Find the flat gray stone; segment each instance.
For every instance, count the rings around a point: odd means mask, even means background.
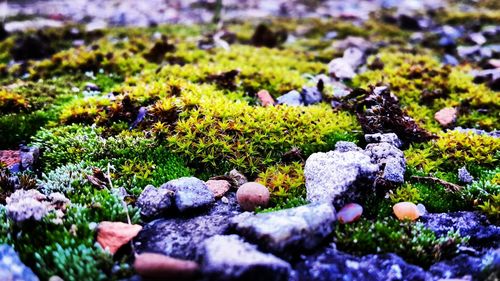
[[[291,106],[300,106],[304,105],[304,104],[301,93],[295,90],[293,90],[277,98],[277,103],[279,104],[283,104]]]
[[[245,242],[235,235],[222,236],[218,235],[204,241],[200,250],[202,262],[202,271],[210,280],[253,281],[285,281],[289,280],[291,269],[291,265],[271,254],[268,254],[258,251],[256,246]]]
[[[282,210],[274,212],[256,214],[247,212],[231,218],[231,226],[238,234],[272,252],[278,254],[296,252],[304,249],[308,250],[313,249],[321,243],[326,237],[332,233],[336,219],[336,214],[335,209],[331,203],[314,203],[289,209]]]
[[[322,202],[320,201],[332,202],[341,197],[348,192],[353,192],[353,186],[358,180],[369,179],[373,178],[378,170],[378,166],[372,163],[370,157],[360,151],[343,149],[340,151],[335,150],[325,153],[321,152],[310,155],[306,162],[304,171],[307,191],[307,200],[311,202]]]
[[[229,203],[225,203],[220,200],[216,201],[210,209],[203,213],[194,214],[194,216],[175,215],[176,217],[158,219],[146,224],[134,239],[135,250],[139,253],[150,252],[159,253],[180,259],[186,259],[191,260],[196,257],[196,249],[204,240],[212,236],[225,233],[229,228],[229,221],[231,217],[241,213],[240,209],[233,192],[225,195]]]
[[[181,212],[183,212],[205,208],[209,207],[215,200],[214,194],[208,188],[204,181],[202,181],[194,177],[183,177],[178,179],[172,180],[162,185],[160,188],[161,189],[169,190],[174,192],[174,200],[176,208]]]

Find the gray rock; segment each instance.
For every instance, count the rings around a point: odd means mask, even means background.
[[[388,143],[398,148],[402,147],[402,143],[401,141],[395,133],[377,133],[373,134],[366,134],[365,137],[365,141],[368,143],[380,143],[385,142],[383,143]]]
[[[406,263],[403,259],[394,254],[370,255],[360,257],[352,255],[339,251],[333,245],[323,250],[318,254],[306,257],[295,266],[296,272],[296,277],[293,281],[302,281],[311,280],[320,281],[343,280],[389,281],[402,280],[411,280],[415,281],[420,280],[430,280],[431,276],[420,267]]]
[[[433,265],[429,268],[429,272],[434,276],[433,280],[438,280],[456,278],[461,278],[467,275],[477,277],[481,272],[483,268],[482,263],[482,257],[474,257],[464,254],[462,254],[450,260],[447,260],[439,262]]]
[[[212,280],[228,280],[251,281],[266,281],[270,280],[283,281],[289,280],[291,269],[290,264],[270,254],[263,253],[257,250],[257,247],[248,243],[242,241],[238,236],[234,235],[223,236],[217,235],[204,241],[200,251],[202,262],[202,272]]]
[[[343,141],[338,141],[335,145],[335,150],[339,152],[358,151],[362,152],[363,150],[354,143],[353,142]]]
[[[439,236],[447,234],[450,231],[459,231],[461,236],[470,236],[469,245],[472,247],[481,249],[484,248],[496,248],[500,247],[500,226],[492,225],[484,215],[478,212],[471,212],[463,211],[461,212],[439,213],[430,213],[420,217],[420,221],[427,227],[434,231]]]
[[[350,47],[345,50],[343,54],[343,59],[354,69],[358,68],[358,67],[364,63],[364,53],[359,48],[355,47]]]
[[[36,190],[18,190],[6,199],[6,204],[7,214],[10,219],[19,224],[32,220],[40,221],[49,211],[46,204],[42,201],[47,199],[46,196]]]
[[[332,48],[336,50],[341,50],[341,51],[345,50],[350,47],[355,47],[359,49],[364,52],[369,51],[367,50],[373,49],[373,44],[367,40],[362,37],[350,36],[349,36],[344,39],[335,41],[332,44]]]
[[[232,218],[231,223],[232,228],[239,234],[247,239],[276,254],[291,253],[297,252],[305,249],[308,250],[312,249],[319,245],[326,237],[332,233],[336,219],[335,208],[329,203],[325,203],[320,204],[316,203],[268,213],[261,213],[255,214],[247,212]]]
[[[238,187],[248,182],[248,179],[241,173],[235,169],[232,169],[228,174],[229,177],[233,179],[233,181],[237,184],[237,188]]]
[[[214,194],[208,188],[204,182],[194,177],[185,177],[174,180],[172,180],[162,185],[160,188],[161,189],[169,190],[174,192],[174,199],[176,208],[181,212],[183,212],[205,208],[212,204],[215,200]]]
[[[304,172],[306,184],[307,196],[307,200],[311,202],[318,202],[325,201],[330,202],[335,201],[348,193],[355,191],[353,187],[357,181],[368,179],[372,179],[378,170],[378,166],[371,163],[370,157],[359,151],[348,151],[344,152],[335,150],[325,153],[313,153],[306,161]]]
[[[277,103],[279,104],[283,104],[291,106],[300,106],[304,105],[304,104],[301,93],[295,90],[293,90],[277,98]]]
[[[498,130],[494,130],[490,132],[486,132],[488,131],[472,128],[467,128],[457,127],[453,129],[456,131],[458,131],[464,133],[473,133],[481,135],[488,135],[494,137],[500,138],[500,131]]]
[[[34,147],[22,146],[20,150],[21,165],[21,170],[34,170],[36,165],[37,164],[40,152],[38,147]]]
[[[372,144],[368,144],[365,150],[365,154],[371,157],[372,163],[376,163],[379,167],[379,169],[383,169],[382,178],[391,182],[398,183],[404,182],[404,175],[406,168],[406,162],[404,157],[404,153],[396,147],[388,143],[382,142],[383,143]]]
[[[348,61],[343,58],[336,58],[331,61],[330,61],[328,65],[328,69],[329,73],[339,79],[350,79],[355,78],[356,74],[354,70],[349,61]]]
[[[470,173],[468,171],[464,165],[463,167],[459,168],[458,171],[458,178],[460,182],[467,184],[472,183],[474,179]]]
[[[142,192],[138,199],[136,204],[140,209],[141,215],[148,218],[152,218],[158,216],[166,211],[173,205],[172,202],[173,192],[169,190],[165,189],[158,189],[151,185],[147,185]]]
[[[443,57],[443,63],[447,65],[456,66],[460,63],[459,62],[454,56],[447,54],[446,53]]]
[[[474,45],[476,46],[458,46],[457,48],[457,52],[458,56],[465,59],[465,58],[469,58],[475,55],[479,54],[480,50],[480,46]]]
[[[39,281],[38,277],[34,274],[32,270],[22,263],[18,255],[11,246],[4,244],[0,246],[0,280],[11,281]]]
[[[161,253],[175,258],[193,260],[196,256],[196,247],[201,244],[204,240],[212,236],[225,233],[229,227],[229,219],[241,212],[235,197],[234,193],[225,194],[229,201],[225,204],[220,200],[216,201],[212,207],[205,213],[199,214],[193,217],[188,216],[160,219],[148,223],[144,227],[134,239],[134,244],[135,248],[138,253],[149,252]]]
[[[322,94],[320,90],[316,87],[304,87],[301,92],[302,98],[302,100],[305,105],[309,105],[318,103],[322,101]]]

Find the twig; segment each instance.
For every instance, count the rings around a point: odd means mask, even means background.
[[[416,180],[419,181],[424,181],[436,183],[443,185],[448,191],[452,192],[456,192],[460,191],[463,187],[459,185],[445,181],[441,179],[435,177],[425,176],[412,176],[411,178]]]
[[[129,214],[127,205],[124,199],[120,197],[121,201],[126,213],[128,224],[132,224],[131,223],[130,215]],[[109,184],[109,185],[113,190],[114,188],[111,180],[110,169],[110,165],[108,162],[107,169],[107,177]]]

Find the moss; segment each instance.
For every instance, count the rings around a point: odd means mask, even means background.
[[[421,169],[426,173],[440,171],[456,173],[457,169],[463,166],[469,166],[474,165],[486,168],[491,168],[497,166],[500,161],[500,139],[486,135],[482,135],[471,133],[464,133],[457,131],[450,131],[445,133],[440,133],[438,139],[424,144],[416,145],[405,151],[405,155],[408,165]]]
[[[272,206],[283,206],[290,205],[291,200],[295,198],[305,198],[305,181],[303,169],[303,163],[298,162],[294,162],[290,164],[279,164],[268,167],[265,171],[260,173],[256,181],[266,186],[269,190],[271,194],[271,202]]]
[[[355,77],[352,84],[357,87],[369,84],[374,85],[378,83],[390,85],[392,91],[399,99],[404,109],[426,129],[437,133],[442,129],[434,118],[434,114],[439,110],[445,107],[458,107],[461,113],[456,124],[463,126],[482,128],[488,130],[500,122],[497,112],[500,108],[500,103],[494,92],[482,85],[473,84],[472,77],[466,74],[467,69],[441,67],[437,59],[427,54],[412,54],[388,50],[380,52],[377,56],[384,64],[383,70],[370,70]],[[425,99],[425,93],[435,93],[433,98]],[[370,57],[369,63],[376,58]],[[481,108],[488,109],[481,111],[477,110]]]
[[[387,218],[380,220],[372,221],[364,219],[354,223],[341,225],[336,229],[334,241],[339,249],[357,254],[382,253],[392,252],[399,255],[409,262],[424,266],[428,266],[433,263],[456,253],[457,246],[466,241],[456,233],[449,233],[442,237],[437,237],[433,231],[424,227],[420,223],[402,222],[392,218]]]

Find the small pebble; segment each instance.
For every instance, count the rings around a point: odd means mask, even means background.
[[[413,221],[414,220],[418,219],[420,216],[420,211],[418,207],[413,203],[409,202],[401,202],[394,205],[393,208],[394,213],[399,220],[404,220],[408,219]]]
[[[262,106],[271,106],[275,104],[275,101],[267,90],[260,90],[257,94],[257,96]]]
[[[449,108],[444,108],[439,111],[435,113],[435,120],[443,127],[448,127],[454,123],[457,117],[458,112],[456,108],[447,107]]]
[[[161,280],[192,280],[199,272],[199,265],[195,262],[173,258],[165,255],[154,253],[142,253],[144,254],[137,255],[134,262],[134,268],[137,273],[143,277],[150,279]]]
[[[215,198],[220,198],[229,190],[231,186],[229,182],[225,180],[208,180],[206,183],[208,189],[214,193]]]
[[[342,207],[340,211],[338,212],[337,217],[340,223],[344,224],[353,222],[358,220],[361,216],[363,212],[363,208],[361,205],[354,203],[350,203]]]
[[[249,182],[242,185],[238,190],[236,194],[238,202],[242,209],[246,211],[254,211],[258,207],[266,207],[269,201],[270,195],[269,191],[264,185],[254,182]]]

